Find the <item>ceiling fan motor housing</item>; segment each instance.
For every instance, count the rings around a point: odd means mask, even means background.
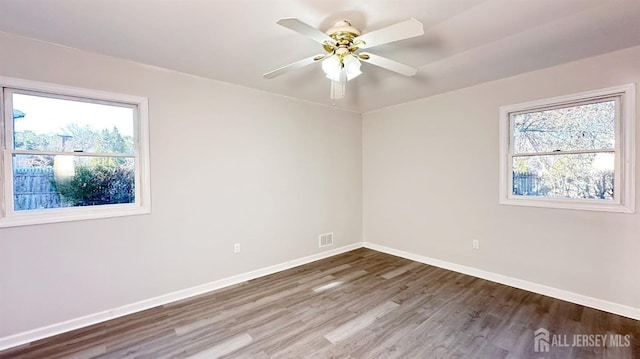
[[[348,20],[341,20],[343,21],[336,22],[333,27],[326,31],[326,34],[335,40],[335,44],[327,45],[329,44],[323,46],[328,53],[332,53],[335,51],[338,55],[338,49],[343,48],[348,50],[348,53],[352,53],[357,50],[357,46],[352,41],[357,37],[361,35],[360,30],[352,26]]]

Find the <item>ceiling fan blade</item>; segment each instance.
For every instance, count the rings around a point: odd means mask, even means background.
[[[320,55],[315,55],[298,61],[266,73],[262,77],[266,79],[271,79],[293,70],[304,67],[319,61],[326,57],[329,54],[322,54]]]
[[[371,64],[406,76],[412,76],[417,73],[417,69],[413,67],[409,66],[388,58],[373,54],[369,53],[360,53],[359,56],[360,60]]]
[[[376,46],[422,35],[424,34],[424,32],[422,23],[415,19],[411,18],[411,19],[371,32],[366,33],[354,39],[354,42],[362,41],[364,43],[359,47],[364,48],[370,48]]]
[[[330,37],[321,31],[307,24],[296,18],[283,18],[277,21],[277,25],[278,24],[303,35],[308,37],[317,42],[321,44],[325,44],[325,42],[331,43],[335,41]]]

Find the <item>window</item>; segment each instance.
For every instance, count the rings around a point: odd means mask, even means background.
[[[634,176],[635,169],[635,85],[617,87],[521,104],[500,107],[500,171],[500,204],[633,213],[635,194]]]
[[[148,157],[148,115],[146,98],[53,85],[4,77],[0,77],[2,118],[0,125],[0,142],[2,149],[0,172],[0,227],[111,217],[146,213],[150,212]]]

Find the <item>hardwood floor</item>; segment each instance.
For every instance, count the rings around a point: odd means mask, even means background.
[[[189,299],[154,308],[138,313],[0,352],[0,358],[350,358],[575,358],[640,358],[640,322],[589,308],[366,249],[360,249]],[[551,333],[549,352],[534,352],[534,330],[546,327]],[[606,335],[607,346],[593,346],[594,335]],[[578,343],[593,345],[571,346],[576,338],[584,340]],[[592,337],[573,337],[578,334]]]

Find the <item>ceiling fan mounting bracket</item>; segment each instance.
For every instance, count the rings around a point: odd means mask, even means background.
[[[348,20],[342,20],[335,23],[333,27],[328,29],[325,33],[333,38],[335,34],[342,33],[347,33],[352,34],[356,37],[361,35],[360,30],[352,26]]]

